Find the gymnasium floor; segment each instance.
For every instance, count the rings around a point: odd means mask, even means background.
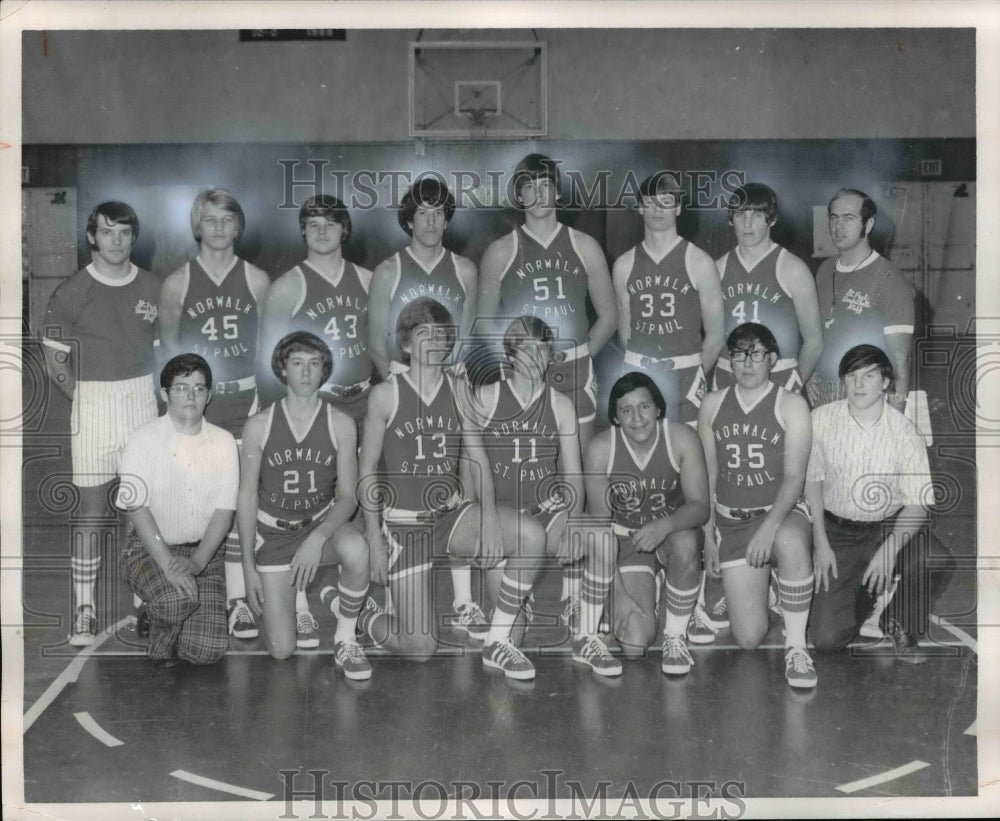
[[[343,796],[389,798],[378,782],[437,782],[447,789],[507,793],[521,780],[517,795],[528,798],[591,796],[606,782],[608,796],[646,795],[660,782],[713,782],[716,795],[727,788],[744,797],[970,796],[977,794],[977,697],[975,448],[953,382],[956,368],[930,370],[921,384],[929,392],[936,439],[931,468],[941,480],[933,532],[954,554],[948,587],[936,605],[926,665],[897,664],[878,644],[815,660],[820,684],[813,692],[795,692],[784,683],[781,633],[775,619],[764,650],[738,652],[726,630],[709,649],[692,648],[696,666],[686,678],[667,677],[659,671],[659,653],[627,663],[620,679],[603,680],[570,659],[564,628],[557,627],[558,577],[549,573],[538,594],[538,617],[525,642],[539,672],[534,683],[516,683],[482,667],[477,646],[443,628],[448,645],[426,665],[373,654],[374,679],[357,685],[335,672],[331,654],[334,618],[313,600],[324,638],[320,650],[300,652],[286,662],[273,662],[255,641],[234,641],[228,655],[215,667],[156,670],[147,663],[131,624],[131,595],[106,560],[102,588],[100,643],[79,653],[65,643],[69,577],[68,538],[71,506],[60,480],[69,478],[68,403],[36,381],[38,371],[29,349],[25,359],[25,404],[39,409],[27,420],[24,444],[24,795],[29,802],[283,801],[288,789],[312,789],[308,770],[319,770],[333,801],[332,781],[348,783]],[[440,601],[449,601],[447,579],[442,577]],[[932,554],[932,567],[942,572],[944,557]]]

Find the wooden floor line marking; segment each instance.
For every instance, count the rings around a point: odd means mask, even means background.
[[[846,793],[851,793],[870,788],[904,776],[929,766],[927,762],[916,760],[907,764],[873,776],[836,787],[837,790]]]
[[[121,746],[125,743],[115,737],[101,727],[88,712],[74,713],[74,717],[83,728],[91,735],[99,741],[109,747]]]
[[[274,797],[273,794],[252,790],[202,776],[183,770],[176,770],[169,774],[184,781],[231,794],[255,800],[266,801]]]
[[[963,630],[951,624],[945,619],[932,614],[930,617],[931,622],[939,626],[959,639],[961,643],[968,647],[974,652],[978,654],[978,645],[976,641]]]
[[[84,664],[98,649],[103,643],[131,620],[135,619],[135,615],[130,615],[123,618],[113,625],[98,633],[94,643],[82,649],[56,678],[39,698],[24,715],[23,733],[26,733],[37,719],[59,695],[66,686],[77,681]]]
[[[963,733],[967,735],[977,736],[977,732],[976,721],[974,721]]]

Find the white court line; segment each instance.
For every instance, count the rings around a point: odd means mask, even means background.
[[[59,695],[66,686],[77,681],[84,664],[97,650],[103,643],[131,620],[135,619],[135,615],[130,615],[123,618],[113,625],[98,633],[94,643],[83,648],[73,659],[24,715],[23,734],[27,731],[42,713]]]
[[[968,647],[974,652],[978,654],[978,646],[976,640],[969,636],[966,632],[955,626],[950,624],[947,620],[931,614],[930,621],[939,626],[958,638],[960,643]]]
[[[74,717],[83,728],[96,739],[107,746],[111,747],[122,746],[124,743],[109,733],[101,727],[97,723],[88,712],[74,713]]]
[[[965,730],[964,734],[975,736],[977,735],[977,730],[976,723],[975,721]]]
[[[836,787],[837,790],[846,793],[852,793],[894,780],[929,766],[926,762],[915,760],[906,765],[873,776]]]
[[[274,797],[273,794],[252,790],[194,774],[184,770],[176,770],[169,774],[179,779],[198,785],[250,799],[266,801]]]

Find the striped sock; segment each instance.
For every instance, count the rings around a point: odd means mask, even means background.
[[[74,603],[74,609],[84,605],[95,606],[95,592],[96,580],[101,561],[100,553],[89,557],[78,556],[74,551],[71,561],[71,572]]]
[[[246,589],[242,566],[242,555],[237,531],[231,531],[226,537],[223,543],[225,551],[224,558],[224,572],[227,602],[246,597]]]
[[[369,608],[363,608],[355,617],[356,630],[360,630],[364,634],[371,638],[376,647],[383,647],[388,639],[389,631],[389,617],[379,606]],[[338,623],[337,633],[340,629],[340,625],[346,620],[342,615]]]
[[[568,565],[564,566],[563,571],[561,600],[577,598],[581,595],[581,590],[584,571],[584,565],[582,560]]]
[[[699,595],[700,585],[686,591],[678,590],[667,581],[665,586],[666,592],[666,616],[664,630],[664,635],[673,636],[684,635],[687,630],[688,624]]]
[[[521,583],[517,577],[510,575],[510,571],[505,571],[502,580],[486,643],[488,644],[508,638],[515,619],[525,599],[530,591],[530,585]]]
[[[614,576],[603,577],[592,574],[589,565],[584,570],[582,578],[582,587],[580,597],[581,606],[578,630],[581,632],[575,637],[596,635],[598,631],[600,618]]]
[[[814,578],[811,573],[805,580],[788,581],[779,577],[778,582],[779,597],[783,613],[786,632],[786,646],[806,647],[806,628],[813,594]]]
[[[359,617],[368,591],[367,585],[362,591],[351,590],[338,583],[339,605],[338,621],[335,633],[335,640],[354,640]]]

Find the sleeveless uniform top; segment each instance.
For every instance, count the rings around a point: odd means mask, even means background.
[[[616,530],[636,531],[649,522],[673,512],[685,502],[680,484],[680,470],[673,453],[669,436],[667,420],[661,420],[656,427],[656,437],[649,453],[641,457],[633,450],[620,427],[612,428],[611,448],[606,471],[611,491],[609,502],[612,512],[612,520]]]
[[[408,247],[394,255],[395,278],[390,293],[388,333],[394,337],[397,318],[406,306],[421,297],[430,297],[448,309],[456,326],[460,326],[465,302],[469,297],[458,275],[458,261],[455,254],[444,249],[436,261],[429,268],[416,259]]]
[[[182,300],[182,312],[180,324],[180,346],[182,350],[199,354],[209,363],[215,383],[246,378],[255,374],[258,340],[259,319],[257,305],[249,285],[248,263],[238,257],[217,285],[196,257],[185,266],[186,283]]]
[[[263,444],[258,492],[258,510],[276,518],[289,519],[301,519],[322,512],[334,499],[337,477],[337,441],[331,425],[332,408],[325,402],[320,402],[307,429],[298,434],[291,428],[283,400],[270,405]]]
[[[555,330],[557,351],[587,343],[590,324],[587,314],[588,279],[586,267],[577,247],[577,231],[560,223],[551,238],[544,243],[521,226],[512,232],[514,248],[510,258],[502,270],[500,282],[500,314],[510,319],[523,315],[535,315]]]
[[[737,248],[723,256],[719,263],[724,304],[725,336],[738,326],[746,322],[756,322],[764,325],[773,333],[778,343],[780,358],[797,360],[801,344],[797,316],[792,298],[784,284],[780,282],[778,272],[788,252],[780,246],[774,243],[766,255],[748,269]]]
[[[560,443],[559,427],[553,403],[554,393],[552,388],[544,386],[538,395],[526,401],[515,392],[509,379],[484,388],[487,407],[482,439],[493,475],[496,501],[522,510],[548,509],[563,504],[556,486]]]
[[[630,320],[628,350],[644,356],[663,358],[701,353],[702,343],[701,305],[697,290],[688,273],[687,256],[692,244],[679,237],[674,246],[657,261],[643,242],[627,251],[626,260],[629,270],[625,285],[628,300]]]
[[[439,510],[453,506],[461,496],[458,475],[462,430],[461,418],[456,404],[452,378],[445,373],[433,396],[425,400],[406,372],[390,376],[387,382],[394,387],[394,406],[386,427],[383,448],[386,484],[381,490],[390,497],[385,504],[387,508],[421,511]]]
[[[726,388],[724,397],[711,423],[715,445],[717,474],[715,491],[716,503],[727,507],[747,509],[771,508],[784,477],[785,428],[778,407],[785,389],[769,382],[767,390],[752,407],[745,407],[737,395],[736,385]]]
[[[50,299],[45,317],[43,344],[71,355],[77,367],[80,381],[123,381],[151,374],[155,371],[154,351],[160,282],[154,275],[132,264],[129,275],[123,280],[110,279],[100,274],[91,263],[61,283]]]
[[[335,367],[330,382],[342,386],[351,386],[369,379],[372,373],[372,364],[368,349],[368,315],[371,272],[343,259],[340,270],[332,279],[318,271],[306,261],[292,269],[300,277],[302,284],[301,297],[292,314],[288,327],[289,331],[309,331],[324,340],[332,352]]]

